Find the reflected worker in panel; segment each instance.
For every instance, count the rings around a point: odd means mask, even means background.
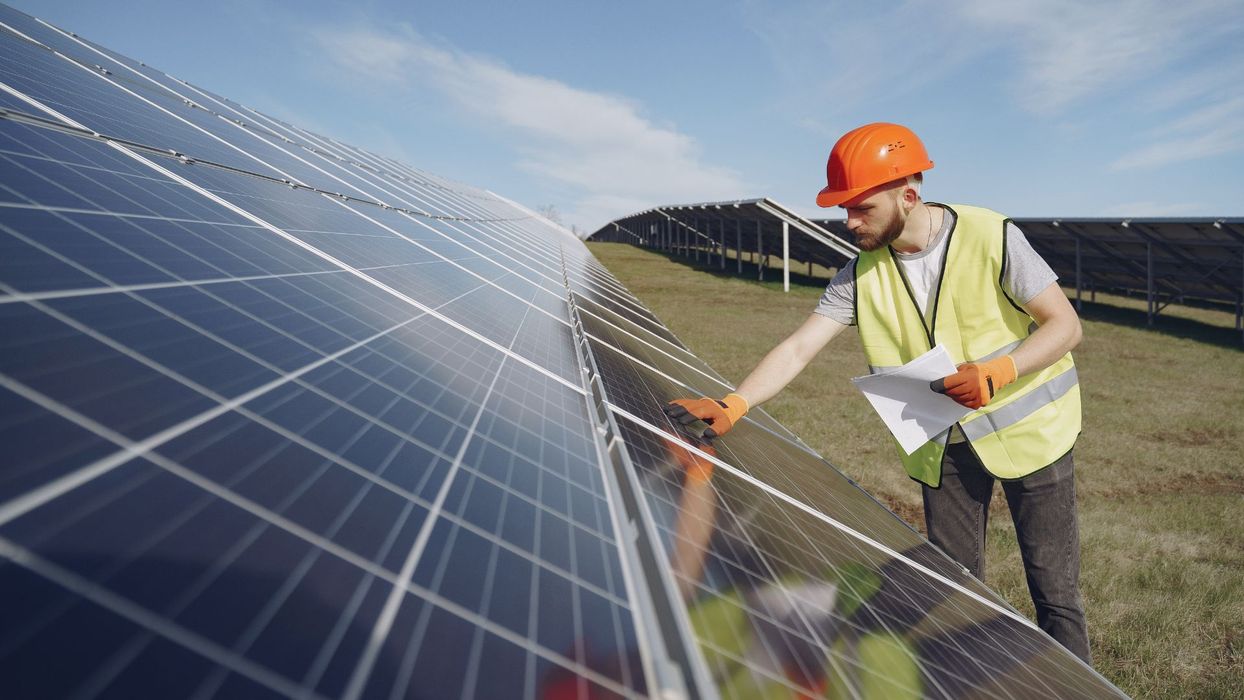
[[[1072,451],[1081,426],[1079,385],[1070,351],[1081,341],[1081,323],[1047,263],[1034,252],[1014,223],[999,213],[973,206],[938,204],[921,200],[922,173],[934,166],[914,132],[897,124],[873,123],[848,132],[833,147],[827,165],[827,185],[816,198],[820,207],[842,206],[861,252],[833,278],[815,311],[801,327],[771,350],[731,394],[723,398],[678,399],[666,407],[667,414],[685,424],[700,420],[709,424],[706,437],[724,436],[751,408],[773,397],[792,381],[824,346],[849,325],[856,325],[871,372],[904,365],[939,344],[946,347],[958,371],[932,383],[930,390],[944,393],[974,412],[947,431],[900,458],[910,477],[921,484],[928,538],[978,578],[984,579],[984,540],[994,481],[1000,481],[1011,511],[1039,626],[1086,663],[1091,661],[1079,582],[1079,549]]]
[[[667,441],[671,464],[681,470],[681,485],[676,474],[662,477],[665,489],[648,488],[653,507],[672,506],[674,511],[663,518],[671,566],[710,672],[723,697],[804,699],[819,697],[899,700],[922,697],[926,686],[920,656],[910,632],[927,611],[914,611],[909,600],[891,599],[909,611],[910,625],[899,626],[884,586],[883,573],[863,564],[841,562],[817,576],[795,571],[766,555],[765,532],[750,525],[761,504],[746,502],[748,490],[737,493],[726,485],[713,482],[715,451],[710,441],[684,437],[685,443]]]

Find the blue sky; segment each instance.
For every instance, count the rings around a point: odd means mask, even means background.
[[[924,140],[937,167],[926,176],[926,198],[987,206],[1015,216],[1241,216],[1244,208],[1244,6],[1239,0],[958,0],[895,2],[455,2],[218,0],[214,2],[7,0],[18,8],[243,104],[451,178],[488,188],[533,207],[554,205],[566,224],[591,231],[609,219],[654,205],[768,196],[809,216],[841,216],[814,206],[829,149],[840,133],[870,121],[895,121],[912,127]]]

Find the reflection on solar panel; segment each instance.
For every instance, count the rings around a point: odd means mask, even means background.
[[[681,437],[657,409],[667,398],[726,385],[593,259],[579,240],[514,203],[263,116],[0,5],[0,395],[5,462],[0,474],[0,680],[6,697],[591,698],[614,697],[1059,697],[1116,695],[1114,690],[761,412],[716,445]]]

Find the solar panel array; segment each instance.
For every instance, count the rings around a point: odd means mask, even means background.
[[[854,238],[841,222],[814,221],[802,217],[771,199],[759,199],[662,206],[635,213],[608,223],[588,237],[594,241],[626,242],[699,258],[703,252],[706,264],[743,271],[743,261],[758,262],[761,280],[769,256],[784,256],[808,264],[817,264],[830,268],[839,268],[858,253]],[[734,262],[726,261],[732,249]]]
[[[1149,322],[1167,304],[1195,300],[1227,303],[1235,307],[1237,330],[1244,314],[1244,219],[1234,218],[1160,219],[1019,219],[1015,220],[1033,246],[1052,266],[1066,285],[1076,286],[1078,297],[1085,290],[1118,290],[1145,293],[1148,303]]]
[[[712,445],[682,434],[659,411],[666,399],[729,387],[596,262],[577,238],[510,201],[280,122],[0,5],[0,441],[0,684],[6,697],[588,698],[613,697],[1097,697],[1119,693],[760,411]]]

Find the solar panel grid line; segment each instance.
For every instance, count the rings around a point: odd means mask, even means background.
[[[713,641],[700,638],[700,644],[713,648],[718,653],[731,658],[737,663],[747,666],[766,677],[769,682],[779,684],[794,694],[807,693],[807,688],[797,685],[784,673],[779,673],[767,668],[757,668],[748,658],[734,654],[732,650],[716,646]],[[747,613],[751,619],[763,620],[765,624],[781,629],[788,634],[801,635],[803,631],[773,617],[766,612],[748,609]],[[778,587],[779,591],[790,607],[798,612],[804,629],[811,630],[815,635],[815,628],[807,618],[800,606],[796,604],[788,588]],[[781,577],[766,558],[761,558],[766,572],[752,571],[752,575],[760,578],[767,575],[770,581],[780,581]],[[738,521],[739,517],[732,509],[728,501],[720,497],[714,486],[714,499],[730,519]],[[829,663],[840,676],[847,677],[839,654],[831,650],[829,654]],[[760,640],[771,658],[781,658],[781,650],[774,648],[768,638],[761,636]],[[697,589],[712,596],[715,592],[699,580],[690,582]],[[756,551],[763,551],[745,529],[742,535]],[[826,649],[831,649],[831,645],[817,634],[811,641]],[[812,669],[807,668],[802,659],[797,659],[802,673],[809,677],[813,677]],[[853,684],[847,684],[846,689],[852,698],[861,698]],[[745,647],[744,641],[736,637],[732,640],[736,646]]]
[[[290,697],[301,696],[321,700],[323,696],[306,693],[295,684],[244,657],[178,626],[115,594],[51,562],[45,560],[0,536],[0,554],[20,565],[34,571],[49,580],[147,629],[152,630],[234,672],[239,673],[274,691]]]
[[[688,446],[687,451],[694,452],[698,458],[711,462],[717,467],[747,482],[779,500],[785,502],[859,541],[907,564],[912,568],[1004,615],[1032,629],[1038,629],[1033,622],[1009,609],[983,597],[938,573],[858,531],[782,492],[710,454]],[[664,430],[614,404],[610,404],[610,410],[622,417],[659,436],[668,436]]]
[[[572,280],[571,292],[578,296],[586,299],[595,305],[607,309],[622,318],[653,335],[661,337],[671,345],[689,353],[686,348],[669,329],[662,326],[657,321],[648,319],[624,304],[595,289],[590,285]]]
[[[584,266],[579,272],[576,281],[580,281],[585,284],[593,284],[595,290],[610,294],[620,301],[624,300],[637,310],[655,318],[647,307],[631,292],[624,287],[611,275],[606,272],[602,272],[591,266]]]
[[[601,586],[553,562],[539,558],[521,547],[466,519],[459,513],[443,512],[441,517],[461,530],[467,531],[540,567],[544,568],[619,606],[629,605],[626,599],[618,597],[615,592]],[[538,500],[511,491],[506,494],[507,499],[515,499],[522,500],[552,516],[561,518],[561,515],[541,504]],[[578,521],[568,521],[569,526],[589,532],[607,544],[616,544],[610,535],[591,530]],[[504,484],[467,468],[473,477],[490,483],[500,489],[506,489]],[[430,506],[432,504],[417,500],[417,504]]]
[[[197,147],[210,146],[214,151],[212,158],[200,153],[195,156],[201,160],[215,162],[213,158],[227,156],[234,162],[223,162],[219,164],[269,177],[279,171],[270,164],[224,139],[115,81],[97,67],[80,61],[23,34],[0,22],[0,29],[13,33],[39,50],[48,52],[58,60],[63,60],[131,97],[146,106],[145,111],[154,110],[176,120],[162,125],[164,130],[179,130],[179,136],[185,133],[206,136],[208,140],[198,142]],[[143,139],[130,139],[114,133],[113,137],[143,143]],[[102,135],[106,132],[90,129],[92,133]],[[156,149],[162,148],[154,143],[145,144]],[[138,124],[138,114],[134,112],[134,124]],[[259,167],[267,168],[269,172],[260,172]],[[77,95],[78,99],[83,99],[84,95]],[[175,149],[167,149],[179,154]],[[298,179],[293,181],[303,185]],[[142,116],[154,116],[149,113]],[[48,89],[52,89],[49,81]]]
[[[643,565],[634,549],[636,545],[632,536],[634,525],[620,507],[621,502],[619,478],[610,468],[614,444],[608,440],[608,427],[601,420],[601,415],[590,390],[592,361],[583,341],[575,341],[575,355],[585,389],[583,399],[586,410],[598,438],[595,442],[598,469],[610,497],[605,499],[611,523],[618,534],[621,581],[629,600],[638,601],[633,617],[637,637],[645,641],[638,650],[646,687],[650,689],[669,685],[667,666],[670,662],[668,658],[653,658],[659,655],[666,656],[663,639],[657,628],[660,623],[653,617],[651,604],[647,602],[652,593],[643,585],[638,569]],[[574,308],[574,300],[570,290],[564,251],[560,256],[567,298],[577,335],[581,332],[581,326]]]
[[[271,370],[278,375],[284,373],[281,369],[273,365],[224,339],[218,337],[206,329],[183,319],[156,304],[140,298],[139,301],[163,314],[180,322],[207,337],[220,343],[240,355],[247,357]],[[105,337],[101,336],[93,330],[83,326],[78,322],[40,304],[41,310],[85,334],[93,337],[125,354],[134,355],[129,349],[116,343]],[[357,413],[364,418],[370,418],[347,404],[340,401],[337,397],[326,394],[318,388],[295,379],[302,386],[321,395],[326,399],[339,405],[343,408]],[[260,324],[267,324],[264,320],[227,303],[229,307],[234,308],[247,317]],[[192,382],[183,382],[200,392],[215,397],[214,393]],[[406,437],[405,432],[378,421],[376,423],[400,436]],[[393,390],[397,396],[402,393],[400,389],[389,386],[378,378],[373,380],[379,385]],[[258,416],[252,416],[257,420],[275,430],[284,431],[280,427],[269,423]],[[183,380],[177,374],[162,367],[156,367],[159,372]],[[136,357],[142,363],[152,365],[149,361],[144,358]],[[444,305],[450,304],[454,300],[448,300]],[[239,408],[242,412],[247,413],[245,409]],[[308,349],[315,349],[308,345]]]
[[[77,47],[94,52],[108,64],[115,65],[133,75],[138,77],[140,81],[144,79],[161,89],[169,92],[191,108],[196,109],[224,118],[222,115],[211,111],[184,95],[180,94],[161,84],[125,63],[116,59],[72,35],[39,20],[39,23],[53,32],[71,41]],[[127,80],[115,71],[109,71],[105,75],[116,76],[108,82],[118,83],[123,82],[138,89],[148,87],[145,83],[137,82],[132,79]],[[81,65],[91,65],[79,59],[69,56],[53,47],[48,47],[63,57]],[[41,45],[47,46],[36,39],[31,38],[23,34],[25,38]],[[235,120],[225,118],[235,126],[243,126]],[[99,64],[94,64],[97,69]]]
[[[658,353],[658,357],[666,357],[680,365],[694,370],[699,374],[716,383],[725,386],[730,386],[728,381],[688,349],[675,345],[663,337],[650,333],[645,329],[606,308],[586,300],[594,306],[595,310],[582,303],[578,307],[583,314],[606,326],[610,333],[617,332]],[[615,321],[619,321],[630,325],[624,326]],[[616,348],[620,343],[610,342]],[[599,340],[609,340],[594,335]]]
[[[526,359],[516,355],[475,331],[439,313],[413,298],[363,273],[357,269],[310,245],[209,191],[198,186],[163,167],[127,150],[119,146],[115,146],[125,154],[142,162],[168,177],[198,192],[209,199],[269,230],[279,236],[339,267],[424,312],[505,353],[577,391],[583,390]]]
[[[622,333],[657,352],[661,355],[714,383],[728,388],[732,388],[722,379],[691,365],[636,335],[615,325],[609,324],[618,332]],[[619,348],[612,341],[600,337],[590,332],[585,332],[588,338],[609,346],[613,349],[633,360],[665,376],[673,381],[678,381],[631,354]],[[597,318],[601,318],[593,314]]]
[[[371,169],[376,173],[422,187],[431,188],[474,200],[485,201],[492,199],[487,193],[469,186],[456,183],[452,186],[429,174],[412,169],[398,162],[383,157],[366,150],[279,120],[249,107],[238,105],[249,113],[272,123],[278,124],[290,132],[324,148],[330,152],[348,155],[342,159],[355,165]],[[195,86],[187,84],[191,89],[201,90]]]
[[[87,482],[135,457],[151,457],[151,452],[157,447],[280,386],[292,381],[410,323],[413,318],[329,355],[240,395],[230,398],[221,397],[219,405],[139,441],[133,441],[90,418],[0,373],[1,386],[97,434],[122,447],[120,451],[0,505],[0,526]]]
[[[461,465],[467,448],[504,367],[504,358],[487,390],[447,475],[442,483],[423,526],[420,530],[399,574],[401,582],[409,582],[431,535],[431,531],[440,516],[442,508]],[[365,649],[347,686],[343,696],[349,700],[357,700],[362,694],[381,647],[385,642],[406,592],[404,585],[394,587],[371,635],[371,641]]]
[[[405,234],[363,213],[346,206],[340,202],[335,202],[338,204],[376,225],[405,240],[415,246],[445,260],[452,265],[496,288],[500,292],[528,304],[533,308],[568,326],[570,321],[558,317],[537,306],[531,305],[529,301],[522,298],[504,287],[449,258],[448,258],[413,239],[408,238]],[[416,224],[422,224],[409,216]]]
[[[756,615],[756,619],[763,618],[768,623],[784,629],[789,633],[796,635],[803,635],[805,629],[812,635],[809,641],[824,649],[831,648],[830,640],[823,637],[812,623],[803,607],[796,602],[790,589],[780,585],[776,590],[791,610],[794,610],[803,628],[798,629],[763,612]],[[760,557],[760,563],[765,569],[754,573],[759,576],[775,582],[781,580],[781,576],[768,557]],[[770,678],[796,693],[807,691],[792,682],[789,678],[770,673]],[[810,668],[804,659],[796,658],[797,669],[804,677],[811,678],[816,677],[816,669]],[[716,503],[720,505],[728,516],[737,520],[737,515],[731,511],[730,503],[715,492],[714,497]],[[741,534],[746,544],[756,551],[763,551],[747,529],[742,529]],[[774,648],[768,638],[761,636],[762,643],[766,646],[770,658],[781,658],[781,650]],[[838,660],[831,654],[831,663],[837,664]],[[856,696],[852,687],[852,696]],[[694,585],[700,585],[695,580]]]
[[[681,386],[691,392],[706,395],[713,393],[720,393],[723,388],[727,393],[734,388],[726,383],[701,372],[701,374],[714,383],[713,390],[719,390],[714,392],[706,391],[697,386],[692,386],[681,380],[674,377],[617,347],[611,343],[589,333],[585,332],[586,337],[602,345],[661,377]],[[749,423],[781,440],[788,442],[796,448],[815,455],[811,448],[786,436],[776,432],[766,424],[758,421],[756,416],[743,418]],[[660,404],[660,398],[653,396],[654,405]],[[769,415],[758,411],[756,415]]]
[[[195,158],[164,148],[84,128],[77,128],[67,125],[59,125],[34,115],[0,109],[0,118],[43,125],[85,137],[96,138],[128,147],[137,151],[162,156],[172,155],[185,164],[196,164],[206,167],[210,167],[276,182],[296,189],[312,191],[342,201],[354,202],[396,211],[410,217],[419,217],[432,220],[472,223],[500,223],[508,220],[493,218],[477,218],[431,213],[420,210],[393,206],[373,199],[344,194],[294,181],[284,177],[260,173],[231,165],[215,162],[207,159]],[[0,87],[15,95],[10,86],[0,82]],[[31,102],[37,108],[41,103]]]
[[[935,671],[937,676],[930,676],[927,680],[937,686],[940,678],[954,678],[959,675],[958,670],[965,663],[981,666],[981,670],[974,674],[976,678],[1001,677],[1005,671],[1009,682],[1023,683],[1014,676],[1013,669],[1028,670],[1021,660],[1012,659],[1005,668],[982,666],[967,649],[960,648],[960,653],[955,659],[957,666],[948,667],[940,665],[935,657],[924,655],[919,660],[919,667],[923,669],[926,676]],[[766,533],[790,532],[806,540],[813,550],[818,550],[810,559],[836,566],[831,562],[850,561],[855,557],[846,556],[841,552],[820,553],[821,543],[810,536],[811,531],[806,524],[802,526],[790,521],[787,527],[781,527],[774,522],[760,530]],[[929,611],[929,602],[912,598],[900,587],[898,591],[908,601],[905,605],[907,610],[927,610],[927,618],[934,626],[933,630],[928,629],[928,624],[923,624],[922,635],[933,633],[949,640],[951,645],[957,646],[955,634],[959,632],[948,627],[944,627],[938,623],[939,617],[933,614],[939,611],[942,617],[947,611],[944,604],[934,611]],[[1073,685],[1058,689],[1047,689],[1043,679],[1037,676],[1036,685],[1024,684],[1031,689],[1036,688],[1046,688],[1046,692],[1033,692],[1037,695],[1045,697],[1067,697],[1080,694]],[[813,571],[802,570],[797,564],[787,561],[782,563],[782,569],[791,574],[802,572],[798,578],[809,581],[824,580],[823,575]],[[785,625],[776,623],[763,612],[748,608],[748,620],[764,620],[765,626],[786,629],[787,633],[796,632]],[[1016,647],[1009,637],[1004,637],[992,642],[997,650]],[[775,557],[782,549],[769,542],[767,546],[757,550],[769,557]],[[866,553],[868,549],[864,544],[846,538],[846,543],[857,551]],[[975,634],[989,635],[988,628],[979,624],[973,623],[971,628]],[[943,697],[958,697],[958,693],[944,688]],[[729,511],[729,499],[719,498],[715,499]],[[892,630],[895,635],[907,629],[910,623],[903,623],[902,628]],[[903,572],[895,571],[883,578],[891,581],[895,580],[894,574]],[[710,599],[714,595],[711,590],[697,585],[697,589],[710,593]],[[1005,689],[996,697],[1012,697]],[[1048,642],[1044,649],[1058,649],[1052,642]],[[887,569],[893,566],[906,566],[900,562],[885,565]],[[885,623],[885,618],[874,618],[881,621],[884,629],[891,629]],[[778,510],[783,515],[799,512],[788,510]],[[927,585],[917,577],[914,581],[923,586]],[[636,444],[631,449],[645,449]],[[863,669],[874,674],[877,670]],[[916,658],[908,651],[909,658]],[[833,649],[826,649],[827,653],[832,653]],[[964,602],[972,605],[971,599]],[[747,661],[742,657],[735,657],[740,660]],[[877,557],[865,557],[872,560]],[[701,643],[707,641],[701,637]],[[843,579],[843,584],[850,579]]]
[[[733,389],[726,381],[708,383],[700,380],[700,375],[688,376],[680,370],[680,365],[660,363],[660,357],[638,357],[641,353],[630,351],[625,338],[618,338],[611,342],[601,343],[593,332],[588,337],[589,343],[596,344],[603,350],[599,363],[608,366],[604,382],[608,388],[616,387],[630,400],[628,406],[636,410],[641,406],[648,412],[660,416],[660,407],[677,396],[685,396],[688,392],[700,395],[724,395]],[[752,426],[804,452],[815,456],[815,452],[806,446],[764,410],[754,410],[739,425]],[[670,382],[669,390],[655,389],[641,379],[637,383],[632,375],[637,371],[651,373],[655,378]],[[620,359],[621,363],[613,361],[615,357]]]
[[[662,567],[654,571],[646,564],[654,560],[652,519],[634,481],[635,475],[604,399],[604,388],[598,377],[598,369],[583,332],[571,290],[568,269],[563,258],[567,294],[575,320],[576,342],[584,382],[592,391],[584,396],[598,436],[597,446],[602,473],[614,496],[607,500],[618,533],[626,533],[622,572],[632,599],[644,601],[645,605],[637,606],[635,624],[648,643],[640,647],[649,689],[654,696],[686,697],[688,683],[692,684],[692,697],[714,698],[715,690],[705,664],[695,651],[689,621],[679,616],[680,608],[672,603],[672,575]],[[672,619],[658,614],[658,609],[673,611]]]
[[[129,69],[140,76],[151,80],[150,76],[133,68],[123,57],[106,51],[99,47],[85,40],[76,34],[61,29],[39,18],[29,18],[53,35],[61,37],[76,46],[93,52],[108,62],[116,63]],[[206,110],[201,104],[186,96],[179,95],[188,105]],[[152,70],[140,62],[136,62],[139,66]],[[176,79],[161,73],[170,79],[176,81]]]
[[[450,220],[499,222],[508,220],[507,219],[474,214],[465,208],[461,208],[459,214],[436,214],[425,212],[429,217]],[[357,167],[364,172],[368,172],[366,166],[340,157],[326,151],[308,148],[309,152],[340,168],[348,165]],[[344,171],[351,175],[358,178],[368,186],[377,187],[391,197],[401,198],[406,205],[411,205],[410,201],[404,198],[410,196],[415,199],[424,199],[419,197],[413,197],[413,192],[405,196],[395,192],[382,182],[369,178],[360,177],[359,173],[350,173],[348,169]],[[374,199],[381,199],[373,194],[368,194]],[[252,113],[261,116],[259,112]],[[393,205],[385,203],[388,207]]]
[[[822,561],[831,562],[836,558],[821,551],[821,545],[811,537],[805,529],[798,527],[796,523],[788,519],[790,526],[787,531],[792,532],[803,539],[808,550],[817,554]],[[861,670],[865,672],[876,673],[874,669],[864,668],[860,669],[852,668],[848,673],[847,666],[855,666],[859,664],[852,659],[845,657],[839,658],[837,654],[831,652],[831,658],[836,660],[845,678],[856,674]],[[782,621],[774,619],[766,613],[749,610],[749,615],[766,618],[768,624],[784,628],[788,634],[799,635],[805,634],[802,630],[793,628]],[[810,630],[815,635],[809,640],[823,648],[832,649],[831,643],[816,633],[817,628],[805,617],[803,621],[803,629]],[[911,663],[917,664],[921,662],[911,649],[904,648],[903,652]],[[767,573],[771,580],[776,581],[781,579],[771,564]],[[897,632],[883,620],[883,629],[892,634]],[[790,600],[791,607],[803,615],[801,606]],[[754,547],[759,547],[751,538],[747,530],[743,530],[744,534]],[[952,698],[942,687],[937,687],[943,697]],[[815,572],[805,572],[810,580],[815,580]],[[919,607],[918,601],[909,598],[913,607]],[[780,591],[790,597],[785,587],[779,587]],[[812,669],[807,669],[809,676],[813,678]],[[934,677],[929,678],[937,685]],[[854,695],[855,690],[848,684]],[[766,559],[762,560],[767,564],[770,560]],[[724,499],[720,499],[724,503],[728,503]],[[824,610],[824,614],[832,611]]]
[[[623,581],[618,582],[626,589],[628,600],[638,600],[641,596],[636,575],[633,570],[633,557],[629,554],[630,546],[619,546],[619,572]],[[657,677],[650,647],[641,646],[639,653],[643,676],[644,685],[651,687],[657,685]],[[614,484],[607,468],[607,451],[600,439],[594,441],[596,449],[596,467],[607,490]],[[605,501],[610,520],[619,536],[628,530],[616,505],[618,500],[614,497],[607,497]],[[596,421],[597,414],[592,410],[590,394],[586,393],[582,397],[586,414],[593,423],[593,430],[599,433],[601,426]],[[646,630],[647,626],[646,616],[635,610],[633,614],[633,623],[639,636],[647,636]],[[617,624],[618,609],[614,607],[613,614],[615,621],[615,641],[620,649],[626,649],[626,643],[621,637],[621,631]],[[575,355],[580,371],[580,375],[586,383],[588,370],[582,355],[576,351]],[[636,685],[639,679],[629,678],[629,672],[622,674],[628,686]],[[612,578],[606,569],[606,576]]]
[[[277,180],[295,186],[310,189],[340,198],[348,198],[384,207],[390,206],[380,202],[331,191],[309,185],[296,178],[293,174],[281,172],[280,169],[259,159],[252,154],[246,154],[275,173],[279,173],[286,177],[279,177],[225,163],[217,163],[208,158],[200,157],[196,159],[202,163],[210,163],[218,167],[249,173],[256,176]],[[182,118],[157,104],[146,99],[104,75],[100,74],[103,79],[160,110],[222,143],[229,145],[240,152],[245,153],[244,149],[197,125]],[[89,130],[93,135],[161,153],[167,153],[169,149],[149,144],[145,144],[113,135],[104,134],[93,130]],[[264,142],[270,146],[325,175],[356,191],[362,193],[344,180],[285,150],[276,145]],[[434,214],[412,209],[412,213],[432,218],[457,219],[458,217]],[[89,70],[84,64],[57,51],[49,48],[59,56]],[[211,113],[236,128],[246,130],[233,120]],[[40,46],[38,42],[26,37],[26,39]],[[182,101],[189,102],[186,98],[178,96]],[[256,138],[261,137],[248,133]],[[99,70],[93,72],[99,75]],[[0,27],[5,26],[0,22]]]
[[[660,325],[653,314],[628,292],[622,293],[615,289],[611,289],[609,284],[593,279],[588,275],[581,273],[572,273],[572,282],[605,296],[609,299],[625,306],[628,312],[637,315],[646,322]]]

